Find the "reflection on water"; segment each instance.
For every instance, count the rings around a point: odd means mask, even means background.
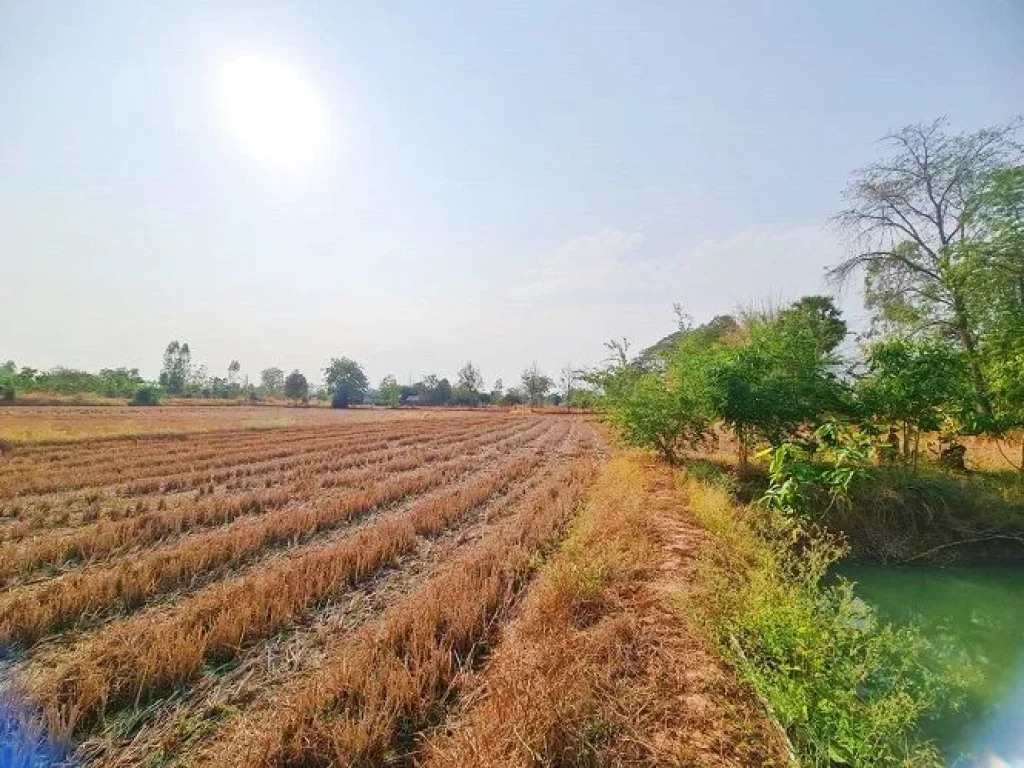
[[[858,583],[857,594],[877,608],[881,617],[897,623],[912,621],[918,624],[935,646],[949,669],[968,676],[968,697],[959,711],[948,713],[927,727],[927,735],[937,742],[947,757],[948,764],[957,768],[1024,768],[1024,566],[901,567],[862,563],[844,563],[838,573]]]

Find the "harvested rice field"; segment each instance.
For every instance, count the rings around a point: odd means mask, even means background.
[[[587,640],[589,630],[611,631],[590,606],[584,626],[569,618],[541,610],[557,570],[576,572],[563,548],[586,508],[608,507],[602,518],[647,563],[657,562],[629,516],[648,507],[636,490],[623,502],[620,480],[608,477],[607,447],[600,431],[583,416],[482,412],[361,413],[266,429],[244,429],[183,410],[179,422],[167,411],[159,415],[172,431],[119,437],[78,435],[70,442],[35,441],[8,447],[0,461],[0,668],[5,739],[46,754],[47,764],[119,766],[462,765],[592,764],[594,755],[634,755],[628,762],[655,764],[658,750],[622,749],[621,740],[585,721],[566,746],[553,736],[565,679],[551,680],[546,726],[528,742],[508,734],[530,731],[529,705],[508,675],[517,655],[543,641],[546,625],[558,635],[553,658],[576,659],[582,678],[632,680],[620,667],[650,639],[645,634]],[[649,602],[616,610],[634,618],[659,617],[677,646],[670,613]],[[754,764],[742,748],[717,744],[711,764]],[[633,699],[647,691],[671,711],[675,699],[648,679]],[[550,687],[536,670],[522,678],[530,686]],[[495,752],[495,728],[512,747]],[[476,747],[474,732],[490,734]]]

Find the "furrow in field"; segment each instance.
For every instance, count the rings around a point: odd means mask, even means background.
[[[113,740],[106,736],[85,741],[75,754],[78,764],[116,768],[153,763],[158,757],[173,757],[176,764],[210,765],[204,754],[205,746],[231,725],[232,714],[260,703],[262,695],[317,667],[336,645],[347,642],[354,631],[418,588],[465,547],[473,545],[522,504],[524,497],[548,480],[559,464],[546,458],[536,470],[437,534],[420,536],[414,551],[399,557],[390,567],[382,567],[370,578],[333,597],[281,631],[250,646],[232,663],[216,666],[205,665],[197,677],[170,696],[131,714],[131,725],[125,725],[125,738]]]
[[[492,445],[496,449],[531,439],[533,429],[546,428],[542,422],[535,427],[496,442],[490,436],[471,442],[455,457],[432,467],[422,467],[391,475],[377,470],[365,478],[359,487],[337,496],[327,496],[300,507],[276,509],[252,518],[240,519],[216,529],[189,535],[174,543],[109,563],[86,567],[55,579],[14,589],[0,603],[0,643],[30,644],[84,616],[136,608],[155,596],[188,585],[198,577],[218,569],[235,568],[259,555],[265,549],[282,543],[294,544],[343,524],[375,508],[424,491],[470,469],[479,458],[468,454]]]
[[[308,430],[306,435],[281,441],[275,440],[273,435],[261,435],[250,441],[231,446],[230,450],[208,449],[200,441],[193,450],[173,458],[157,451],[140,461],[120,463],[114,462],[105,467],[102,458],[68,473],[62,474],[42,466],[31,468],[0,484],[5,496],[22,496],[33,493],[81,490],[128,484],[128,493],[138,493],[161,489],[160,482],[168,483],[168,476],[196,474],[242,463],[256,463],[305,455],[322,447],[344,441],[363,441],[389,436],[398,440],[438,431],[427,424],[417,424],[402,430],[395,425],[345,430]]]
[[[139,447],[137,441],[112,456],[94,455],[92,460],[71,466],[64,473],[46,461],[30,463],[8,477],[10,466],[0,467],[0,486],[7,495],[26,492],[34,489],[66,490],[119,481],[127,478],[142,479],[168,473],[169,468],[206,467],[224,466],[246,457],[269,458],[300,452],[312,442],[332,442],[386,436],[397,438],[438,430],[435,421],[406,423],[404,428],[398,423],[308,428],[286,436],[273,432],[246,433],[237,440],[223,444],[210,444],[211,436],[198,436],[173,450],[160,445]],[[450,425],[484,422],[480,417],[444,420]],[[28,488],[11,487],[19,480],[28,483]],[[39,476],[41,471],[45,473],[45,479]]]
[[[449,457],[453,448],[468,442],[463,431],[450,435],[444,435],[424,446],[409,445],[395,450],[389,446],[342,456],[331,455],[321,461],[290,472],[280,479],[267,478],[263,489],[215,495],[116,521],[105,521],[22,541],[19,545],[0,546],[0,584],[10,584],[15,576],[26,577],[41,568],[90,562],[130,549],[161,542],[169,537],[203,528],[225,524],[239,517],[258,514],[307,501],[324,489],[357,486],[371,478],[373,472],[397,472],[412,469],[423,463]],[[477,438],[502,435],[515,427],[503,426],[498,429],[475,433]]]
[[[16,464],[13,458],[0,476],[0,486],[7,494],[27,492],[16,485],[18,481],[30,481],[28,490],[38,489],[72,490],[79,485],[92,481],[102,482],[105,477],[144,476],[150,469],[159,472],[166,471],[166,467],[208,461],[217,461],[224,457],[266,450],[284,451],[290,446],[302,445],[312,439],[344,439],[384,431],[386,427],[371,426],[363,429],[314,429],[288,436],[271,433],[246,433],[227,443],[210,443],[207,435],[191,436],[176,447],[168,447],[163,441],[150,445],[143,441],[126,441],[126,445],[106,453],[93,453],[88,461],[89,451],[88,446],[78,446],[75,450],[81,455],[72,461],[55,464],[44,459]],[[42,472],[46,474],[45,480],[37,476]]]
[[[408,436],[377,437],[371,440],[352,440],[340,445],[330,442],[312,447],[301,455],[259,463],[242,462],[221,470],[192,471],[101,489],[91,488],[57,495],[49,494],[31,499],[20,497],[17,504],[7,504],[7,513],[14,516],[14,522],[0,525],[0,541],[21,541],[41,532],[64,531],[100,518],[117,520],[151,513],[154,507],[159,511],[174,503],[185,503],[190,500],[184,493],[194,489],[201,495],[212,493],[220,486],[229,491],[265,485],[273,475],[282,471],[293,472],[299,476],[344,463],[347,457],[387,445],[395,448],[431,442],[440,437],[480,434],[480,429],[466,428],[461,426]]]
[[[460,671],[477,662],[496,634],[537,563],[536,553],[557,539],[574,513],[594,472],[586,459],[563,472],[528,498],[521,512],[431,580],[422,589],[385,612],[384,616],[337,650],[300,684],[272,702],[270,710],[255,710],[242,716],[224,740],[208,751],[209,764],[229,766],[311,766],[379,764],[411,750],[417,733],[447,704],[451,684]]]
[[[109,626],[64,656],[53,668],[28,675],[25,684],[30,699],[38,703],[51,733],[68,733],[89,727],[111,709],[167,692],[196,673],[204,662],[230,660],[246,645],[276,632],[301,616],[315,604],[360,581],[414,547],[418,536],[439,530],[530,471],[564,436],[565,428],[533,447],[532,456],[514,456],[453,488],[418,501],[400,515],[387,516],[351,536],[257,570],[231,582],[214,585],[182,601],[167,614],[154,617],[144,615]]]

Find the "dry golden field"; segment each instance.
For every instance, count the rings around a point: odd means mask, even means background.
[[[417,420],[439,418],[455,418],[472,412],[454,410],[450,411],[363,408],[340,410],[314,406],[300,407],[281,405],[162,405],[158,407],[134,407],[121,404],[98,406],[34,406],[30,405],[0,406],[0,445],[50,444],[102,438],[120,438],[150,436],[172,436],[224,430],[257,430],[287,427],[339,425],[390,420]]]
[[[0,460],[0,740],[16,731],[22,742],[52,743],[75,766],[291,766],[410,765],[506,766],[618,764],[735,766],[781,764],[779,746],[758,702],[719,659],[689,615],[688,601],[701,599],[696,563],[707,543],[670,468],[609,450],[601,433],[585,416],[520,412],[374,411],[161,407],[148,409],[54,408],[14,413],[35,436],[8,443]],[[292,421],[255,428],[250,419],[270,412]]]
[[[65,429],[75,442],[15,444],[0,459],[0,644],[8,659],[0,669],[5,696],[21,708],[20,719],[71,745],[79,764],[120,765],[195,764],[276,765],[373,763],[408,748],[446,702],[448,687],[463,666],[474,664],[510,611],[529,576],[572,519],[590,482],[602,439],[583,418],[520,414],[359,411],[340,414],[310,409],[276,409],[295,421],[275,429],[244,429],[269,409],[159,409],[51,409],[38,416],[49,429]],[[19,407],[13,418],[31,425],[32,410]]]

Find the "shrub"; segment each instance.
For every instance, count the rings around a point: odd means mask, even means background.
[[[13,386],[4,386],[0,388],[0,402],[14,402],[17,395]]]
[[[147,385],[138,388],[133,394],[130,401],[130,405],[143,406],[155,406],[160,404],[160,390],[156,387]]]
[[[694,512],[723,545],[708,552],[703,565],[714,588],[707,599],[696,606],[743,676],[752,684],[783,726],[803,764],[810,766],[939,766],[937,750],[918,738],[920,722],[934,716],[959,686],[933,670],[930,646],[915,628],[898,629],[878,621],[870,607],[855,597],[850,583],[829,584],[826,577],[832,564],[846,553],[841,540],[759,506],[737,506],[726,490],[690,478],[687,483]]]

